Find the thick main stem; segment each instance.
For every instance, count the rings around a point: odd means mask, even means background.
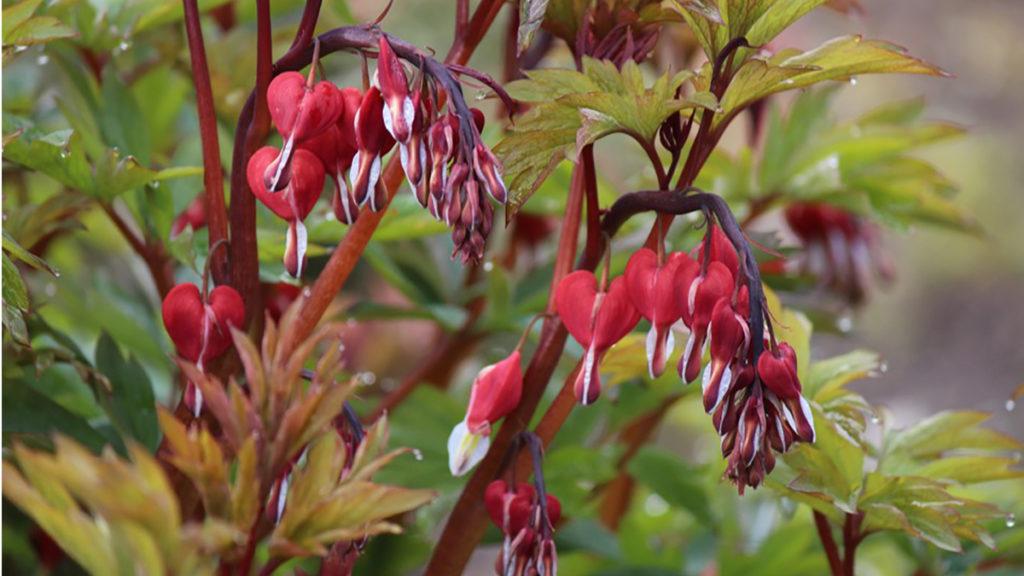
[[[827,518],[820,512],[814,511],[814,520],[818,535],[826,552],[831,572],[833,576],[843,576],[843,567],[838,548],[831,532],[831,528]]]
[[[228,240],[227,216],[224,198],[223,182],[224,178],[220,155],[216,117],[197,0],[183,0],[185,23],[191,62],[192,75],[195,89],[204,168],[205,207],[209,234],[209,244],[214,278],[218,284],[227,282],[229,274],[227,255],[223,252],[215,254],[212,247],[219,242]]]

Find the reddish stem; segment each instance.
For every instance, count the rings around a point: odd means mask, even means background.
[[[161,301],[174,286],[174,274],[173,263],[161,244],[150,244],[140,237],[111,204],[102,203],[101,207],[137,255],[142,258],[149,271]]]
[[[204,171],[205,205],[209,235],[208,245],[212,248],[215,244],[228,239],[228,228],[223,186],[224,178],[220,155],[215,110],[197,0],[183,0],[185,23],[191,62],[192,75],[196,93],[196,101],[202,147]],[[218,284],[227,282],[229,273],[227,253],[214,254],[211,250],[213,276]]]
[[[843,576],[843,566],[835,540],[834,540],[828,520],[821,512],[816,511],[813,513],[816,528],[820,539],[825,550],[828,560],[831,572],[833,576]]]

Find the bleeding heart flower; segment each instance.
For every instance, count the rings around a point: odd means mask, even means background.
[[[377,73],[377,81],[386,106],[382,113],[382,119],[387,130],[399,143],[404,144],[408,143],[416,113],[416,107],[409,93],[408,80],[403,66],[395,54],[387,38],[382,34],[379,39],[379,51]]]
[[[710,261],[715,262],[719,262],[725,265],[734,278],[738,277],[739,265],[739,258],[735,248],[727,236],[720,227],[712,224],[710,227]],[[701,242],[697,248],[695,257],[698,262],[703,262],[704,254],[705,242]]]
[[[456,476],[461,475],[476,465],[486,453],[490,441],[491,425],[505,416],[518,406],[522,389],[521,353],[517,348],[508,357],[497,363],[486,367],[478,374],[473,384],[466,416],[453,430],[448,440],[450,472]]]
[[[639,320],[640,315],[629,298],[625,283],[621,278],[616,278],[611,284],[607,292],[600,291],[597,280],[592,272],[582,270],[571,273],[561,280],[555,293],[555,304],[557,312],[570,334],[586,351],[583,364],[574,385],[574,391],[578,400],[585,405],[593,403],[600,395],[600,382],[598,368],[600,360],[609,348],[630,332]]]
[[[206,363],[222,355],[232,344],[230,326],[242,327],[245,320],[244,304],[239,293],[229,286],[218,286],[211,291],[205,303],[197,285],[189,283],[176,285],[167,295],[162,304],[162,314],[164,325],[175,346],[179,356],[196,364],[200,371],[204,370]],[[186,402],[197,417],[202,407],[202,396],[198,389],[190,382],[186,391]]]
[[[711,261],[705,274],[697,276],[690,285],[686,295],[689,314],[684,315],[684,322],[689,326],[691,333],[684,352],[679,361],[678,370],[681,377],[687,382],[692,382],[700,373],[700,365],[709,325],[714,307],[720,299],[731,297],[734,286],[733,276],[725,265],[717,261]]]
[[[684,253],[671,253],[663,265],[659,265],[657,254],[653,250],[642,248],[634,253],[627,264],[624,277],[629,295],[638,312],[652,324],[646,340],[649,373],[652,378],[660,376],[674,347],[674,337],[670,327],[684,316],[687,304],[680,294],[685,294],[685,279],[691,271],[695,277],[698,264]]]
[[[290,170],[285,175],[287,184],[281,192],[272,193],[267,186],[268,174],[276,170],[277,150],[271,147],[263,147],[251,157],[247,169],[247,178],[250,188],[255,196],[278,216],[288,222],[289,226],[286,243],[285,265],[289,273],[294,277],[301,276],[307,244],[307,234],[303,221],[315,205],[323,188],[325,176],[323,165],[314,153],[303,149],[296,150]]]
[[[384,207],[384,191],[378,189],[381,167],[381,156],[391,149],[395,142],[388,132],[383,122],[384,102],[380,90],[372,86],[364,95],[354,119],[354,123],[357,151],[353,159],[349,175],[352,186],[353,197],[361,207],[369,200],[371,210],[378,211]]]
[[[313,84],[315,65],[308,78],[297,72],[285,72],[275,77],[268,86],[267,95],[269,111],[275,126],[284,139],[284,144],[275,171],[270,177],[268,187],[276,192],[282,186],[281,181],[291,162],[292,153],[296,145],[325,131],[336,123],[343,112],[344,102],[341,93],[331,82],[325,81]]]
[[[782,399],[789,399],[798,397],[801,392],[801,386],[797,374],[797,363],[795,351],[787,342],[781,342],[775,350],[763,350],[757,363],[757,371],[766,387]]]
[[[710,350],[711,362],[705,367],[702,384],[703,399],[706,412],[711,413],[723,400],[732,380],[732,364],[738,356],[742,357],[750,339],[749,328],[743,315],[736,310],[728,298],[722,298],[716,304],[713,310],[710,323]]]

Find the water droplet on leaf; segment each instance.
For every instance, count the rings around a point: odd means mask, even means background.
[[[494,268],[494,262],[489,260],[484,263],[483,268],[486,272],[491,272]]]
[[[412,450],[412,454],[416,461],[422,461],[424,458],[423,454],[419,449],[413,448]]]
[[[849,333],[853,328],[853,320],[851,316],[847,314],[845,314],[836,319],[836,326],[838,330],[842,333]]]
[[[1013,399],[1008,399],[1005,404],[1005,408],[1007,412],[1011,412],[1015,410],[1016,404],[1015,400]]]
[[[1015,514],[1013,513],[1009,513],[1006,518],[1005,523],[1008,528],[1012,528],[1016,525],[1016,521]]]
[[[49,61],[49,57],[45,54],[39,55],[36,61],[39,66],[41,66],[46,65]]]
[[[358,380],[361,385],[368,386],[373,385],[376,381],[376,375],[372,372],[367,371],[361,372],[357,375]]]
[[[856,77],[852,77],[849,79],[849,83],[853,86],[856,86],[858,82],[857,78]]]

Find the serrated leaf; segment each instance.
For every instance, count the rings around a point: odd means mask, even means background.
[[[777,36],[788,27],[815,8],[825,3],[826,0],[776,0],[761,3],[771,5],[764,8],[758,18],[751,23],[747,29],[737,35],[745,37],[751,46],[761,46],[769,42]],[[741,0],[750,3],[750,0]]]
[[[717,108],[717,103],[709,93],[700,93],[692,99],[677,99],[675,95],[678,88],[692,76],[688,73],[661,76],[648,88],[638,65],[630,60],[620,70],[610,62],[583,58],[583,72],[568,70],[541,70],[529,72],[527,79],[509,84],[509,92],[518,99],[537,104],[526,114],[517,120],[509,135],[494,148],[504,167],[504,178],[511,194],[506,209],[506,219],[512,217],[561,161],[569,157],[571,152],[612,133],[625,133],[642,142],[651,142],[665,119],[679,110],[697,107]]]
[[[22,246],[9,234],[7,230],[3,230],[3,239],[2,243],[3,249],[19,260],[39,270],[44,270],[53,275],[57,274],[55,270],[47,263],[42,259],[30,252]]]

